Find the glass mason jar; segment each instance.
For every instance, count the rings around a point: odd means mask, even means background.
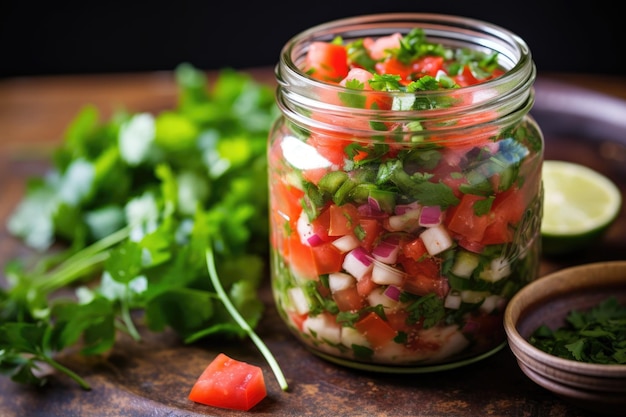
[[[276,67],[277,101],[281,114],[271,129],[268,146],[272,288],[277,310],[295,336],[314,353],[333,362],[357,368],[385,372],[426,372],[457,367],[489,356],[504,346],[503,313],[508,301],[521,287],[539,276],[542,197],[541,174],[544,137],[529,113],[534,101],[535,66],[526,43],[512,32],[485,22],[460,17],[430,14],[384,14],[350,18],[326,23],[300,33],[285,44]],[[342,62],[333,59],[343,72],[338,78],[332,68],[324,67],[330,82],[316,77],[306,66],[316,42],[370,45],[380,38],[382,46],[400,35],[406,38],[414,28],[421,28],[428,42],[454,50],[453,60],[472,50],[494,58],[499,74],[474,85],[461,86],[467,77],[478,77],[469,64],[455,73],[436,71],[429,80],[450,81],[451,88],[403,88],[423,75],[411,73],[392,89],[370,89],[367,84],[338,82],[347,70]]]

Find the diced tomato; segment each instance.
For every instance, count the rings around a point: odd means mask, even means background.
[[[377,314],[375,312],[371,312],[355,323],[355,327],[368,341],[374,348],[383,346],[391,341],[397,334],[395,330]]]
[[[396,310],[394,311],[390,311],[385,313],[387,321],[392,328],[397,331],[407,331],[408,327],[407,320],[410,314],[405,310]]]
[[[368,51],[372,59],[376,60],[380,60],[384,58],[389,52],[387,51],[400,48],[400,42],[402,38],[402,33],[395,33],[390,35],[380,37],[374,40],[373,38],[369,37],[364,39],[363,44]]]
[[[367,297],[373,290],[379,286],[379,285],[374,282],[371,278],[371,274],[367,274],[359,280],[357,282],[357,290],[361,297]]]
[[[321,179],[323,177],[330,171],[326,166],[322,168],[318,168],[308,169],[302,171],[302,175],[305,180],[314,184],[317,185]]]
[[[479,242],[471,241],[469,240],[463,236],[455,236],[455,241],[456,239],[459,245],[459,246],[471,252],[480,254],[484,251],[485,245]]]
[[[513,241],[514,231],[510,226],[508,222],[502,221],[496,221],[489,225],[485,230],[483,237],[479,243],[484,246],[487,245],[500,244]]]
[[[334,246],[329,241],[320,245],[315,246],[311,248],[312,254],[313,252],[314,264],[310,266],[314,268],[317,275],[327,274],[335,272],[339,272],[342,268],[343,258],[343,254]]]
[[[457,206],[450,208],[446,217],[447,227],[452,233],[464,236],[467,240],[480,242],[482,240],[486,228],[491,222],[491,217],[487,214],[477,216],[474,211],[474,204],[478,201],[482,201],[486,197],[469,194],[464,194],[460,202]]]
[[[440,266],[435,259],[428,257],[424,258],[420,261],[416,261],[401,254],[398,259],[407,274],[403,284],[403,289],[410,293],[422,296],[433,293],[440,297],[445,296],[449,290],[449,285],[446,279],[441,276]]]
[[[499,131],[497,126],[492,124],[488,124],[489,121],[498,120],[498,115],[494,112],[486,111],[469,116],[461,117],[455,120],[455,127],[466,127],[461,133],[456,133],[452,134],[448,133],[439,137],[435,135],[430,136],[428,140],[435,142],[440,143],[446,147],[455,149],[459,148],[469,150],[474,147],[480,147],[492,145],[494,143],[492,139]],[[471,95],[467,93],[459,93],[459,105],[464,101],[472,101],[473,99]],[[440,128],[437,123],[425,123],[429,129],[436,130]]]
[[[357,220],[364,234],[361,240],[361,246],[365,248],[366,250],[371,251],[375,244],[377,239],[382,231],[382,225],[378,220],[374,219],[364,218]]]
[[[329,229],[330,225],[330,211],[327,209],[321,211],[317,218],[311,222],[312,231],[316,235],[324,242],[328,242],[334,240],[328,234]]]
[[[302,211],[301,200],[304,195],[303,191],[287,183],[286,181],[277,179],[278,180],[273,181],[272,190],[270,197],[273,209],[272,215],[275,216],[277,223],[282,225],[286,221],[289,225],[288,230],[296,230],[296,223]]]
[[[434,77],[437,75],[438,71],[442,69],[444,61],[443,57],[435,56],[425,56],[411,63],[406,63],[402,62],[396,58],[389,58],[382,62],[376,64],[376,71],[381,74],[388,74],[399,75],[401,78],[400,82],[405,85],[417,80],[423,76],[428,75]]]
[[[443,65],[444,61],[443,57],[439,56],[425,56],[411,63],[412,69],[414,73],[423,75],[427,75],[435,77],[439,71],[443,69]]]
[[[453,77],[456,83],[462,87],[473,85],[479,83],[479,80],[473,75],[469,66],[465,65],[461,73]]]
[[[348,65],[347,52],[344,46],[337,44],[326,42],[321,42],[312,42],[307,53],[305,64],[305,71],[310,73],[311,77],[328,82],[338,82],[344,78],[348,73],[349,69]]]
[[[317,153],[326,159],[331,163],[337,165],[343,165],[346,155],[345,148],[352,143],[349,138],[342,138],[337,135],[331,136],[320,134],[312,133],[307,140],[307,144],[308,144],[316,149]],[[337,124],[332,120],[328,122]]]
[[[352,68],[348,73],[344,79],[338,84],[345,87],[348,82],[354,80],[360,81],[359,83],[363,84],[363,90],[372,90],[369,81],[375,76],[370,72],[361,68]]]
[[[522,190],[515,187],[513,187],[504,192],[497,194],[492,206],[492,212],[494,212],[496,218],[505,218],[509,223],[514,224],[520,221],[522,218],[526,209],[526,204],[525,204]]]
[[[358,80],[363,86],[363,91],[369,92],[364,96],[365,100],[363,104],[363,108],[370,109],[378,109],[382,110],[386,109],[390,109],[393,102],[393,98],[386,94],[378,92],[374,92],[369,82],[374,76],[371,72],[361,68],[352,68],[345,79],[340,82],[340,85],[345,86],[351,80]],[[370,129],[369,119],[364,119],[356,125],[354,124],[354,120],[351,121],[351,126],[355,128],[360,128],[361,126],[365,129]]]
[[[289,311],[287,314],[291,323],[300,331],[303,331],[303,324],[306,319],[308,316],[308,314],[299,314],[294,311]]]
[[[491,209],[493,221],[486,229],[481,242],[484,245],[505,243],[513,241],[514,230],[511,226],[520,221],[526,208],[523,200],[523,196],[521,191],[515,188],[511,188],[505,192],[498,194],[493,203]]]
[[[391,57],[382,62],[376,63],[375,68],[377,73],[382,74],[389,74],[396,75],[400,76],[400,83],[406,85],[413,81],[412,76],[413,72],[413,68],[410,64],[406,64],[397,59],[398,58]]]
[[[402,245],[402,253],[407,257],[415,261],[419,261],[427,254],[427,250],[425,244],[421,238],[417,237],[417,238],[413,240]]]
[[[465,65],[461,73],[453,77],[455,81],[459,86],[464,87],[473,85],[478,84],[497,77],[503,74],[505,71],[498,69],[494,70],[490,76],[485,79],[480,80],[475,77],[472,72],[469,66]]]
[[[329,236],[342,236],[353,233],[354,229],[359,223],[358,209],[352,204],[346,204],[339,206],[332,203],[329,208],[330,219],[329,222]]]
[[[364,306],[364,299],[358,292],[356,285],[342,290],[337,291],[333,294],[333,298],[337,305],[340,311],[356,311],[360,309]]]
[[[220,352],[202,373],[192,388],[188,398],[195,402],[211,406],[228,409],[248,411],[266,397],[267,393],[262,368],[233,359]]]
[[[288,261],[293,271],[300,276],[310,279],[317,279],[316,261],[311,247],[302,243],[297,233],[294,233],[288,237],[286,248],[287,250],[284,256]]]

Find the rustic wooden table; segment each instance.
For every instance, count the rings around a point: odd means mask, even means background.
[[[346,369],[326,362],[309,353],[287,332],[272,305],[269,290],[262,295],[268,307],[258,332],[275,354],[288,379],[290,392],[282,392],[252,342],[212,345],[205,342],[186,346],[170,334],[144,334],[144,343],[136,344],[122,337],[106,360],[94,362],[65,352],[60,358],[88,379],[93,388],[90,392],[83,391],[70,380],[61,376],[52,376],[51,385],[41,390],[15,385],[6,377],[0,377],[0,417],[73,416],[244,416],[454,416],[584,416],[591,415],[533,383],[519,369],[508,347],[480,362],[458,369],[429,374],[376,374]],[[157,73],[0,79],[0,224],[0,260],[3,265],[8,260],[28,253],[27,249],[8,234],[5,227],[6,219],[22,196],[28,176],[43,174],[48,167],[50,151],[60,142],[65,129],[81,107],[88,103],[96,105],[105,119],[119,106],[131,111],[157,111],[174,106],[176,98],[176,88],[171,72]],[[536,83],[537,101],[533,113],[542,126],[546,137],[546,159],[563,159],[583,163],[604,173],[618,183],[626,200],[626,78],[577,75],[540,74]],[[188,400],[187,395],[199,372],[221,350],[240,359],[259,364],[267,375],[268,397],[249,412],[236,412],[201,406]],[[589,251],[570,257],[542,260],[541,274],[568,266],[602,260],[626,259],[626,207],[604,240]],[[272,68],[249,70],[261,81],[272,83]],[[7,282],[0,272],[0,285]]]

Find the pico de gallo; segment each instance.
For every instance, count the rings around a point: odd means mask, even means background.
[[[271,217],[272,284],[278,310],[292,331],[314,351],[358,362],[404,366],[449,363],[497,349],[505,340],[502,322],[504,309],[512,294],[536,276],[538,261],[538,235],[541,202],[540,167],[543,146],[540,132],[533,121],[521,116],[513,124],[490,123],[499,116],[490,110],[468,114],[451,113],[448,119],[419,117],[423,112],[462,108],[471,95],[457,94],[465,89],[502,76],[507,71],[499,65],[497,54],[446,46],[428,41],[424,31],[418,27],[407,33],[355,39],[311,42],[300,67],[318,91],[317,98],[331,105],[355,110],[351,116],[313,108],[305,113],[314,129],[280,117],[272,130],[268,152]],[[397,110],[402,117],[388,116]],[[452,123],[456,129],[445,130]]]

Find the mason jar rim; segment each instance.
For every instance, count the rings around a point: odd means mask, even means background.
[[[333,20],[310,28],[290,38],[282,49],[275,73],[278,86],[277,99],[279,106],[288,117],[306,124],[308,118],[300,109],[327,110],[331,112],[344,113],[346,117],[357,115],[373,119],[393,117],[408,118],[422,117],[431,120],[443,120],[461,114],[479,113],[488,110],[497,110],[500,123],[505,118],[526,114],[534,102],[533,85],[536,73],[530,50],[525,41],[513,32],[494,24],[476,19],[452,15],[427,13],[381,13]],[[361,93],[339,85],[312,78],[301,69],[309,47],[315,41],[330,42],[338,36],[347,41],[367,37],[380,37],[399,32],[404,35],[416,27],[422,28],[430,42],[442,44],[447,47],[478,49],[486,53],[496,52],[505,73],[497,77],[474,85],[457,88],[415,92],[387,91],[367,91],[367,95],[375,97],[394,97],[400,99],[418,96],[436,100],[450,95],[451,91],[456,95],[471,98],[467,100],[458,100],[464,104],[448,108],[414,109],[387,111],[372,109],[359,109],[328,104],[316,95],[321,91],[327,94],[349,93],[356,94]],[[446,130],[457,130],[451,123]],[[315,125],[319,125],[319,121],[308,121]]]
[[[352,39],[368,36],[382,36],[403,30],[405,34],[417,25],[423,29],[428,37],[435,40],[445,35],[450,39],[462,40],[464,45],[478,45],[488,50],[498,52],[499,56],[508,60],[507,65],[503,62],[498,62],[508,71],[503,75],[510,77],[533,65],[531,52],[526,42],[515,33],[498,25],[482,20],[454,15],[430,13],[381,13],[337,19],[311,27],[295,35],[286,42],[280,53],[280,62],[290,73],[304,75],[298,66],[299,60],[293,57],[302,59],[307,49],[295,50],[298,45],[306,46],[315,41],[331,41],[340,34],[343,38]],[[327,83],[308,77],[312,83],[326,85]],[[501,77],[486,81],[486,83],[499,83]],[[476,86],[463,87],[470,89]]]

